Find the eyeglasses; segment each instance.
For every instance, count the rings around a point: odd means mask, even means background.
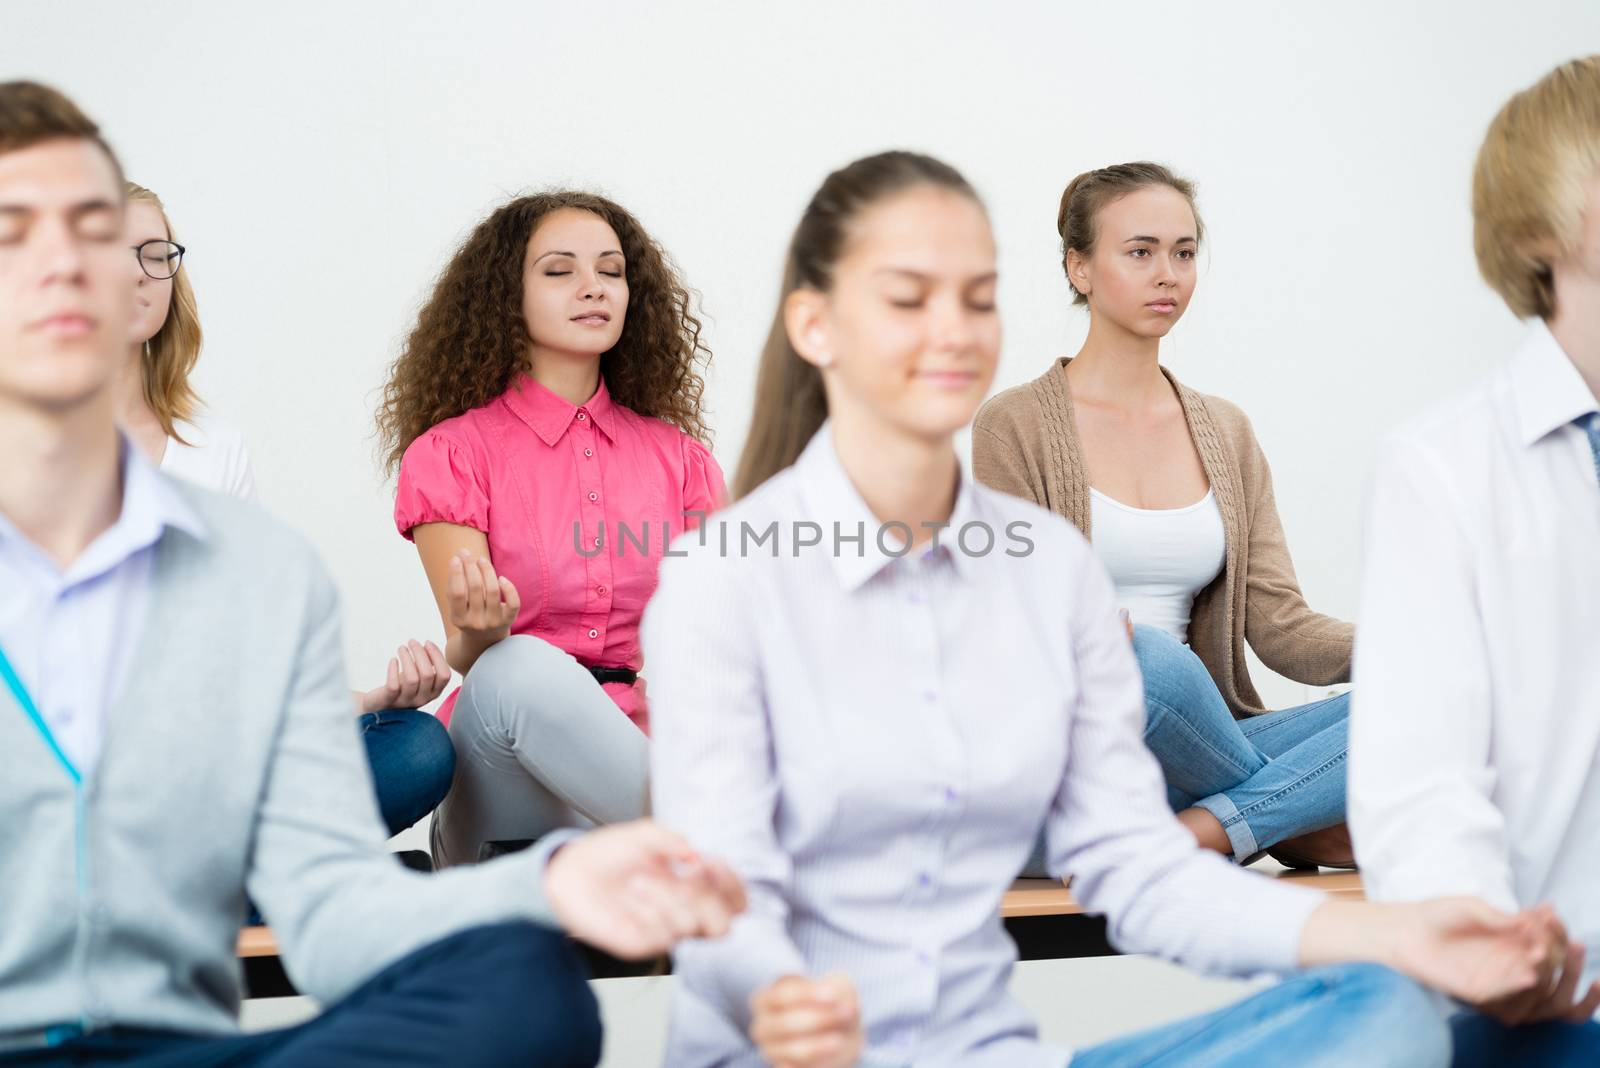
[[[144,274],[154,280],[169,280],[176,275],[186,251],[185,247],[175,242],[164,240],[151,240],[132,247]]]

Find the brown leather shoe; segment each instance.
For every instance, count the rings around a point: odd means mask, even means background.
[[[1355,870],[1356,866],[1348,824],[1340,824],[1285,840],[1267,850],[1268,855],[1285,866],[1294,869],[1314,869],[1320,867]]]

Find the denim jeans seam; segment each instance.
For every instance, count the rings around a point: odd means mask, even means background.
[[[1161,710],[1170,717],[1187,732],[1186,736],[1221,762],[1233,767],[1241,777],[1241,782],[1258,772],[1260,768],[1253,769],[1242,767],[1226,753],[1215,746],[1183,715],[1171,706],[1158,698],[1147,698],[1147,703]]]
[[[1319,711],[1329,703],[1341,700],[1345,695],[1337,695],[1291,708],[1254,715],[1247,718],[1243,723],[1262,723],[1261,731],[1270,726],[1281,726],[1313,712]],[[1246,731],[1241,726],[1241,731],[1248,739],[1252,732]]]
[[[1225,793],[1218,793],[1196,801],[1196,806],[1212,814],[1222,826],[1232,847],[1234,856],[1241,859],[1257,851],[1259,844],[1253,828],[1248,819]]]
[[[1278,802],[1314,782],[1347,759],[1347,752],[1343,751],[1327,762],[1265,798],[1252,802],[1241,810],[1241,815]]]

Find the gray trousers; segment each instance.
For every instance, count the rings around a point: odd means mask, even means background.
[[[486,841],[536,838],[561,827],[586,827],[638,818],[646,813],[648,792],[648,741],[644,734],[616,705],[588,671],[569,654],[534,636],[512,635],[486,650],[468,672],[454,707],[449,732],[458,757],[451,790],[433,816],[432,851],[436,867],[475,862]]]

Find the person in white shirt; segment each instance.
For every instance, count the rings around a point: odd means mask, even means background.
[[[160,197],[150,189],[128,181],[128,242],[134,253],[135,312],[125,358],[120,367],[116,393],[119,424],[150,461],[166,472],[216,492],[244,499],[255,498],[255,480],[243,434],[229,424],[200,413],[201,401],[190,380],[202,347],[203,336],[194,289],[182,264],[186,249],[177,239]]]
[[[1486,380],[1400,429],[1383,451],[1372,488],[1355,675],[1349,815],[1369,897],[1410,902],[1438,894],[1474,894],[1503,909],[1550,902],[1572,937],[1559,981],[1545,990],[1454,1017],[1458,1065],[1600,1063],[1600,1026],[1592,1018],[1600,999],[1600,716],[1600,272],[1600,55],[1564,64],[1505,105],[1488,131],[1477,161],[1473,192],[1476,254],[1482,274],[1519,318],[1534,320],[1519,350]]]
[[[929,157],[894,151],[860,160],[830,175],[807,207],[791,244],[781,304],[761,366],[754,421],[738,481],[747,495],[674,544],[643,622],[655,715],[652,778],[656,818],[730,862],[747,885],[749,908],[724,941],[680,946],[667,1062],[675,1067],[890,1065],[1061,1068],[1069,1051],[1041,1045],[1030,1017],[1005,991],[1015,951],[998,918],[1000,900],[1044,824],[1051,872],[1074,874],[1073,890],[1089,910],[1106,913],[1114,943],[1220,973],[1305,972],[1219,1013],[1077,1051],[1077,1068],[1141,1065],[1168,1054],[1226,1066],[1272,1063],[1290,1048],[1298,1065],[1431,1065],[1449,1060],[1449,1033],[1416,980],[1474,1000],[1523,991],[1548,975],[1547,917],[1507,915],[1466,897],[1395,907],[1337,901],[1242,870],[1197,844],[1168,807],[1160,767],[1140,739],[1145,716],[1137,667],[1106,571],[1067,520],[973,481],[953,446],[991,384],[1000,345],[994,239],[979,197],[954,169]]]
[[[135,302],[128,343],[114,388],[119,425],[149,461],[167,474],[234,498],[256,501],[256,481],[243,435],[232,425],[199,412],[201,400],[189,380],[202,348],[203,334],[192,284],[182,263],[187,249],[179,242],[162,200],[152,189],[127,181],[126,240],[133,253],[130,263]],[[374,778],[381,816],[393,836],[432,813],[450,790],[455,769],[455,752],[445,727],[422,708],[442,694],[452,675],[443,653],[434,643],[410,640],[389,661],[383,683],[366,691],[354,691],[359,728]]]

